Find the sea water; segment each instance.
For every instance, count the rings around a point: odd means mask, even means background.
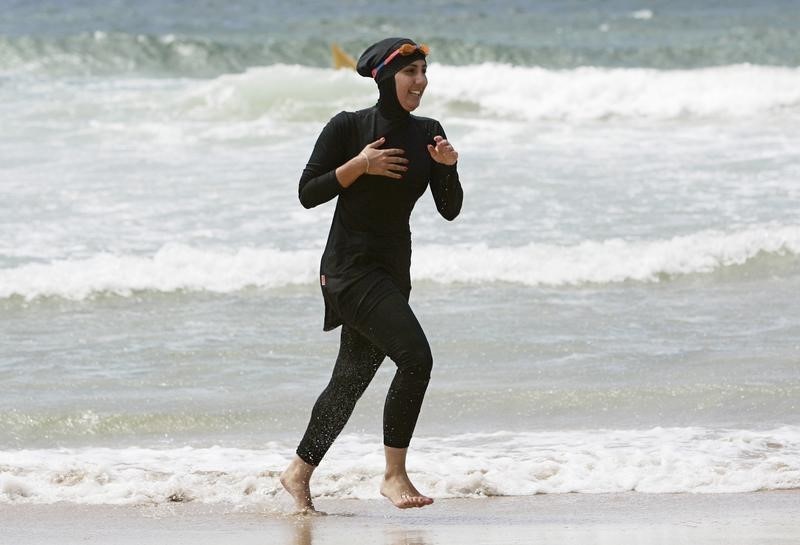
[[[417,114],[439,118],[460,154],[459,169],[465,194],[463,212],[452,224],[439,217],[430,195],[423,195],[413,214],[412,303],[432,345],[435,365],[409,460],[413,480],[436,497],[576,492],[729,492],[800,487],[800,40],[800,7],[793,1],[707,3],[685,2],[410,2],[394,5],[255,2],[9,3],[0,12],[0,475],[0,502],[130,503],[180,501],[273,503],[280,498],[276,476],[291,457],[336,356],[339,332],[323,333],[318,267],[334,203],[305,211],[297,199],[297,181],[323,124],[334,114],[375,104],[375,84],[347,70],[331,69],[330,44],[338,43],[353,57],[382,36],[409,36],[431,45],[429,85]],[[394,364],[387,360],[315,477],[315,493],[330,497],[375,498],[382,471],[381,411]]]

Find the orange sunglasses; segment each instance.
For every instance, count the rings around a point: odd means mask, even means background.
[[[416,44],[407,43],[402,45],[388,56],[375,68],[371,72],[373,79],[375,78],[379,71],[391,62],[397,55],[408,56],[418,51],[426,56],[429,54],[430,50],[429,46],[425,44],[416,45]]]

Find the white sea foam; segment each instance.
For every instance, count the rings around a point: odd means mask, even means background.
[[[179,107],[192,116],[203,118],[240,119],[253,119],[266,116],[273,117],[306,118],[320,111],[329,115],[332,105],[339,105],[340,109],[351,108],[353,104],[362,103],[366,106],[374,102],[374,85],[351,71],[315,68],[296,65],[277,64],[265,67],[251,68],[241,74],[227,74],[188,89],[179,100]]]
[[[646,430],[597,430],[558,432],[472,434],[447,437],[416,438],[409,466],[411,476],[422,489],[440,498],[580,492],[589,493],[634,491],[652,493],[717,493],[800,488],[800,428],[788,426],[767,431],[715,430],[700,428],[657,428]],[[292,444],[267,443],[262,450],[224,447],[156,449],[142,448],[109,449],[100,448],[0,451],[0,502],[52,503],[62,501],[92,504],[159,503],[173,501],[268,503],[280,501],[278,475],[292,455]],[[315,476],[315,494],[332,498],[378,498],[378,487],[384,470],[379,437],[347,435],[340,438]]]
[[[53,261],[47,264],[31,264],[11,269],[0,270],[0,297],[20,295],[30,299],[39,296],[58,296],[74,299],[82,299],[94,293],[101,292],[128,295],[136,291],[150,291],[169,292],[180,290],[222,292],[231,292],[250,286],[267,288],[309,283],[316,274],[312,265],[319,260],[319,251],[305,250],[283,252],[279,250],[244,248],[234,252],[197,249],[178,244],[167,244],[152,256],[100,254],[86,259]]]
[[[439,65],[434,63],[429,70],[430,87],[422,110],[454,108],[484,117],[537,120],[599,120],[609,118],[671,119],[689,117],[744,117],[779,111],[796,111],[800,109],[800,68],[750,65],[746,64],[694,69],[666,70],[638,68],[606,68],[584,67],[560,70],[490,63],[464,66]],[[349,107],[361,100],[366,107],[374,100],[374,86],[351,72],[287,65],[274,65],[250,69],[241,74],[225,75],[188,90],[180,101],[184,110],[200,117],[246,119],[275,115],[308,118],[310,106],[312,112]]]
[[[785,255],[800,255],[800,225],[769,228],[754,227],[734,232],[704,231],[689,235],[660,240],[626,241],[618,238],[601,241],[588,241],[572,246],[531,243],[525,246],[492,248],[485,245],[478,245],[465,248],[438,246],[425,247],[415,251],[415,277],[443,282],[513,282],[528,285],[577,285],[587,283],[615,283],[629,280],[651,282],[666,277],[697,273],[709,273],[724,267],[742,265],[760,254]]]
[[[641,9],[630,13],[629,16],[635,19],[646,20],[652,19],[654,14],[652,10],[646,9]]]
[[[451,101],[467,101],[477,104],[483,112],[507,118],[574,120],[596,120],[608,118],[630,118],[669,119],[691,117],[742,117],[788,109],[793,111],[800,108],[800,69],[743,65],[685,70],[661,70],[638,68],[603,68],[585,67],[569,70],[553,70],[505,65],[486,64],[467,68],[443,66],[431,76],[446,81],[446,85],[437,86],[435,94]]]
[[[708,231],[661,240],[641,241],[610,240],[585,242],[571,246],[536,243],[515,247],[489,247],[484,244],[453,246],[415,246],[411,272],[414,279],[448,283],[510,282],[533,286],[540,285],[558,286],[631,281],[651,282],[678,275],[712,272],[720,268],[741,265],[762,255],[800,255],[800,225],[753,227],[729,233]],[[171,292],[180,290],[225,293],[251,287],[272,288],[316,282],[320,250],[283,251],[275,249],[242,248],[236,251],[201,249],[170,243],[151,256],[101,254],[84,259],[67,259],[0,269],[0,298],[54,296],[72,299],[83,299],[97,293],[108,293],[126,296],[137,291]]]

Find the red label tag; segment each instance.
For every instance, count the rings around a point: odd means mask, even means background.
[[[326,286],[326,277],[324,274],[320,276],[320,280],[321,286]]]

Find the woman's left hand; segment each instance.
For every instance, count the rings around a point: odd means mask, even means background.
[[[427,146],[429,153],[434,161],[447,165],[454,165],[458,158],[458,153],[449,142],[441,136],[434,136],[435,146],[428,144]]]

